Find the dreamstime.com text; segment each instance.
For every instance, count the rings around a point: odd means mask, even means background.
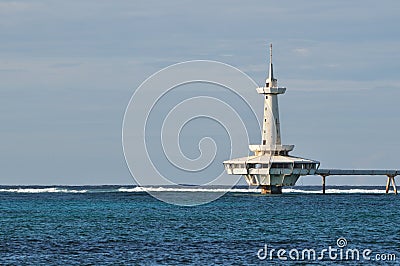
[[[272,248],[265,244],[264,247],[258,250],[257,255],[258,259],[263,260],[273,260],[275,259],[284,261],[288,260],[297,261],[295,260],[304,261],[333,260],[331,261],[340,260],[352,260],[357,261],[361,260],[370,261],[396,261],[396,253],[376,253],[369,249],[347,248],[347,240],[341,236],[336,242],[337,246],[329,246],[326,248],[319,250],[311,248],[309,249],[299,249],[293,248],[289,250],[281,248],[280,249]]]

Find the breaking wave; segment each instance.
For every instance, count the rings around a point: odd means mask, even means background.
[[[16,187],[0,187],[0,193],[129,193],[152,192],[188,192],[219,193],[223,192],[238,193],[260,193],[261,190],[256,188],[240,187],[231,188],[209,187],[168,187],[156,186],[152,187],[126,186],[78,186],[70,187],[66,186],[58,187],[59,186],[51,187]],[[336,187],[326,189],[326,194],[384,194],[386,190],[376,187]],[[321,194],[321,187],[313,186],[301,187],[283,188],[283,193],[288,194]]]
[[[249,193],[260,192],[260,190],[259,189],[233,188],[184,188],[162,187],[143,187],[127,188],[123,188],[123,187],[118,189],[118,191],[123,192],[142,192],[146,191],[151,192],[230,192]]]
[[[85,193],[89,191],[85,189],[78,190],[74,189],[72,189],[60,188],[54,187],[50,187],[52,188],[14,188],[0,189],[0,192],[5,192],[24,193]]]
[[[372,189],[352,188],[348,188],[346,189],[343,188],[339,189],[326,189],[326,194],[381,194],[385,193],[385,189]],[[284,193],[297,193],[316,194],[321,194],[323,190],[308,190],[289,188],[284,189],[286,188],[282,189],[283,194]]]

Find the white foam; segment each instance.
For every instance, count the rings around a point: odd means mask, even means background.
[[[23,193],[85,193],[88,191],[86,190],[77,190],[60,188],[56,188],[52,187],[53,188],[20,188],[4,189],[0,189],[0,192],[4,192]]]
[[[123,187],[118,189],[119,192],[217,192],[219,193],[224,192],[247,193],[260,193],[261,191],[260,189],[252,188],[199,188],[179,188],[157,187],[146,187],[124,188]],[[348,189],[327,189],[325,194],[384,194],[386,190],[374,189],[362,189],[356,188],[352,189],[350,188]],[[306,190],[298,188],[283,188],[282,191],[284,193],[292,193],[315,194],[321,194],[323,190]]]
[[[325,193],[334,193],[351,194],[384,194],[385,192],[385,190],[375,189],[329,189],[325,191],[327,192]]]
[[[96,187],[87,189],[70,189],[63,187],[34,188],[33,188],[26,187],[22,188],[6,188],[0,189],[0,192],[21,193],[77,193],[98,192],[102,193],[117,192],[127,192],[131,193],[140,192],[196,192],[219,193],[224,193],[228,192],[235,193],[260,193],[262,190],[255,188],[211,188],[203,187],[205,188],[189,187],[138,187],[130,188],[122,187],[118,188],[102,189]],[[366,188],[331,188],[326,190],[326,194],[385,194],[385,189]],[[299,187],[293,188],[283,188],[282,193],[292,193],[315,194],[321,194],[323,190],[303,189]]]
[[[118,189],[118,191],[123,192],[216,192],[220,193],[221,192],[230,192],[249,193],[260,192],[260,189],[256,189],[234,188],[183,188],[179,188],[157,187],[143,187],[127,188],[123,188],[123,187]]]
[[[384,194],[386,190],[374,189],[362,189],[356,188],[358,189],[326,189],[326,194]],[[323,190],[306,190],[290,188],[286,188],[288,189],[283,189],[281,190],[285,193],[297,193],[316,194],[321,194]]]
[[[123,187],[118,189],[119,192],[219,192],[217,193],[224,192],[247,193],[260,193],[261,191],[260,189],[252,188],[199,188],[179,188],[157,187],[146,187],[124,188]],[[327,189],[325,194],[384,194],[386,190],[376,189],[368,189],[350,188],[348,189]],[[307,190],[295,188],[286,188],[282,189],[282,193],[293,193],[316,194],[321,194],[323,190]]]
[[[305,190],[299,189],[287,188],[283,188],[282,191],[284,193],[300,193],[313,194],[320,193],[323,191],[311,190]]]

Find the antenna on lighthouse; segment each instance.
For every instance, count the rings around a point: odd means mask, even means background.
[[[272,42],[270,45],[270,64],[272,64]]]
[[[270,50],[270,61],[269,70],[269,74],[266,81],[266,87],[273,87],[277,86],[276,81],[278,81],[274,78],[273,73],[272,55],[272,42],[269,46]]]
[[[274,78],[273,77],[273,71],[272,56],[272,42],[270,45],[270,62],[269,73],[269,77],[268,77],[271,82]]]

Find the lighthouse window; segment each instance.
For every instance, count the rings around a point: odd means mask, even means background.
[[[265,99],[268,99],[268,96],[265,96]]]
[[[289,163],[272,163],[271,168],[278,168],[283,169],[281,168],[287,169],[291,168],[291,164]]]

